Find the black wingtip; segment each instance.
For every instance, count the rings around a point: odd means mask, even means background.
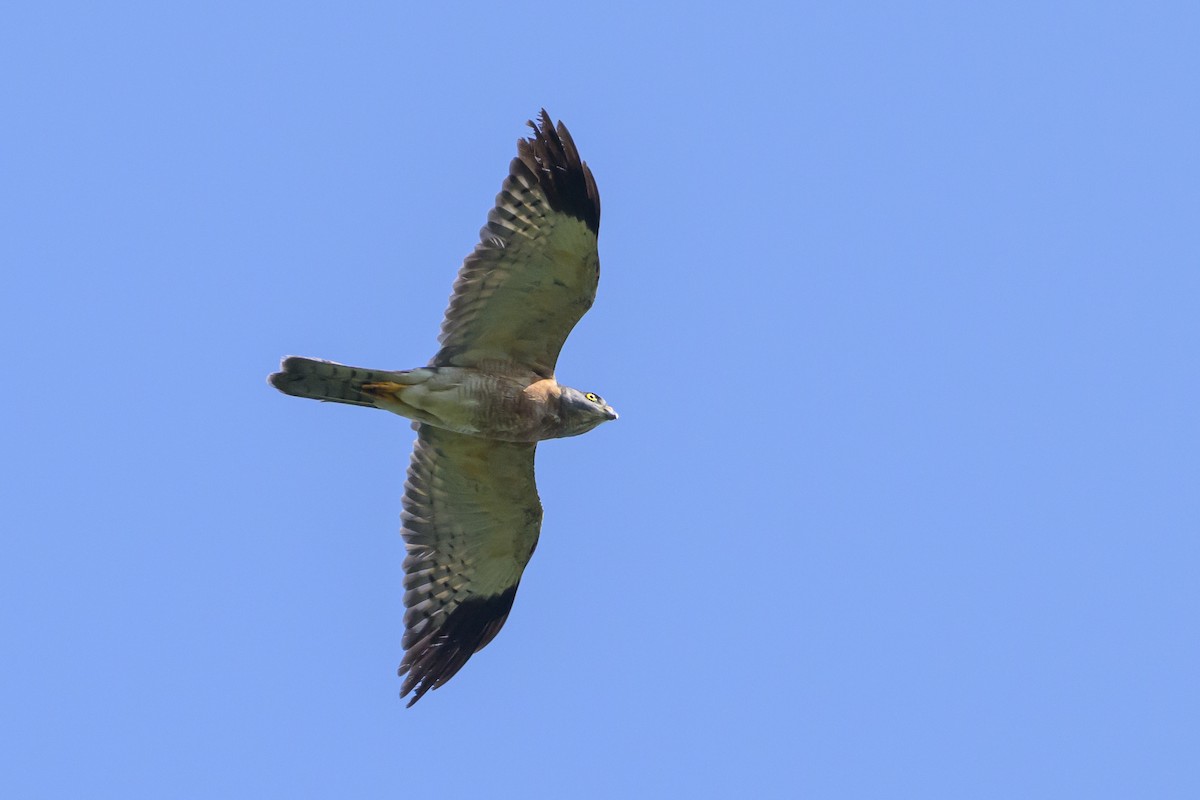
[[[442,685],[455,675],[473,654],[488,644],[504,624],[513,604],[517,587],[513,585],[497,595],[470,597],[459,604],[439,627],[413,644],[406,652],[397,673],[404,678],[401,689],[401,698],[415,692],[406,707],[410,707],[429,691]]]
[[[569,132],[561,121],[555,126],[548,112],[543,107],[537,121],[530,120],[526,122],[533,131],[532,137],[520,140],[518,144],[518,157],[536,177],[552,208],[580,219],[593,233],[598,235],[600,216],[600,199],[594,178],[586,163],[582,161]]]

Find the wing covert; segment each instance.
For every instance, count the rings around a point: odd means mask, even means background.
[[[404,562],[405,612],[404,656],[398,672],[403,676],[402,697],[416,690],[410,705],[451,678],[473,654],[490,642],[507,619],[522,572],[536,545],[543,513],[534,482],[535,444],[490,441],[420,424],[406,482],[402,517],[407,556]]]
[[[527,368],[542,377],[552,377],[558,355],[570,331],[594,302],[599,274],[597,240],[600,215],[599,195],[590,169],[580,158],[568,131],[560,121],[556,129],[544,108],[537,123],[529,122],[534,135],[518,142],[518,151],[475,249],[465,260],[456,279],[439,338],[441,348],[430,364],[469,367],[510,364]]]

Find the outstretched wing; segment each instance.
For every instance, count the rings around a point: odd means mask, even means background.
[[[532,137],[518,141],[518,151],[475,249],[465,260],[457,278],[439,339],[442,346],[430,364],[469,367],[512,365],[526,368],[544,378],[552,377],[558,356],[568,334],[594,301],[599,275],[597,244],[600,204],[596,183],[561,121],[556,128],[543,108],[538,125],[531,121]]]
[[[408,553],[404,563],[405,607],[404,656],[398,672],[403,676],[402,697],[415,690],[410,705],[451,678],[473,654],[491,641],[507,619],[522,572],[536,545],[543,515],[534,480],[535,444],[492,441],[417,424],[418,436],[410,464],[403,502],[403,533]]]

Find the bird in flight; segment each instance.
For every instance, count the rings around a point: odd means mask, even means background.
[[[555,126],[544,108],[529,137],[521,140],[477,245],[459,270],[439,336],[440,348],[426,367],[396,371],[372,370],[295,356],[286,357],[269,381],[276,389],[293,396],[383,409],[410,418],[417,433],[402,500],[402,531],[407,553],[404,563],[404,623],[401,697],[413,693],[409,706],[453,677],[473,654],[493,640],[509,614],[522,573],[536,546],[543,512],[535,486],[534,457],[538,441],[583,434],[618,415],[599,395],[558,384],[554,369],[566,337],[595,300],[599,274],[597,243],[601,207],[595,181],[562,122]]]

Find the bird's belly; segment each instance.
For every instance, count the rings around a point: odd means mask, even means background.
[[[377,407],[426,424],[460,433],[504,441],[531,442],[545,438],[552,409],[543,394],[525,392],[526,388],[537,380],[536,375],[526,379],[455,367],[429,367],[397,373],[397,381],[374,385],[371,392]]]

